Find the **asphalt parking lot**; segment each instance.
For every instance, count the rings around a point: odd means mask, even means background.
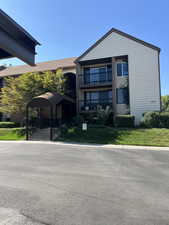
[[[42,143],[0,142],[0,225],[23,225],[38,225],[42,224],[49,225],[169,225],[169,151],[160,151],[107,149],[103,147],[97,147],[66,145]]]

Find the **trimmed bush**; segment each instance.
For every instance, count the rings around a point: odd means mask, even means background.
[[[0,128],[12,128],[19,127],[19,125],[17,123],[13,122],[0,122]]]
[[[135,126],[134,121],[135,121],[135,117],[132,115],[117,115],[115,118],[115,126],[118,127],[133,127]]]
[[[84,119],[85,118],[81,115],[76,115],[78,116],[73,117],[70,123],[70,125],[74,126],[78,126],[83,123]]]
[[[148,128],[169,128],[169,112],[148,112],[144,114],[142,122],[142,125]]]
[[[114,124],[114,115],[112,111],[108,116],[106,122],[105,120],[105,125],[112,126],[113,128]]]
[[[159,126],[159,112],[148,112],[144,114],[141,125],[146,127],[149,128],[158,128]]]

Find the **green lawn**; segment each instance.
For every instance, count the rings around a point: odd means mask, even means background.
[[[25,139],[24,130],[23,128],[0,128],[0,140],[23,140]]]
[[[61,135],[56,141],[61,141],[74,142],[85,143],[108,144],[112,144],[133,145],[157,146],[168,146],[169,148],[169,129],[162,129],[158,128],[148,129],[135,128],[131,129],[127,128],[114,128],[102,126],[89,126],[87,131],[82,131],[81,128],[77,127],[68,128],[67,131],[62,132]],[[0,140],[24,140],[25,138],[24,129],[22,128],[0,128]]]
[[[56,140],[71,142],[89,143],[106,144],[115,144],[130,145],[134,145],[155,146],[169,146],[169,129],[161,129],[157,128],[149,129],[134,128],[129,129],[122,128],[98,127],[94,127],[92,126],[88,128],[88,131],[82,131],[81,128],[73,127],[62,133],[59,139]]]

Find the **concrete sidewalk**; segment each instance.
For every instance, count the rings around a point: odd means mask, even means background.
[[[162,147],[150,146],[146,146],[128,145],[121,145],[103,144],[92,144],[88,143],[66,142],[62,142],[44,141],[0,141],[0,143],[24,143],[30,144],[28,143],[41,144],[46,144],[68,146],[87,147],[92,148],[94,147],[99,148],[114,149],[118,149],[135,150],[152,150],[161,151],[161,150],[165,151],[169,151],[169,147]]]

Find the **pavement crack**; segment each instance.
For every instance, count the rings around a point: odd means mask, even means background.
[[[44,225],[53,225],[53,224],[46,222],[42,221],[39,219],[37,219],[33,217],[22,212],[21,211],[21,215],[22,215],[33,222],[34,222]]]

